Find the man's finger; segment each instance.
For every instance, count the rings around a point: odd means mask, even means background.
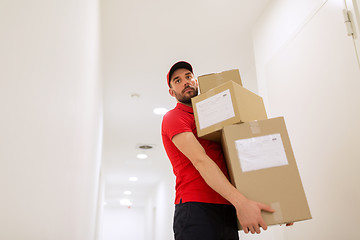
[[[258,203],[258,205],[260,208],[262,210],[273,213],[274,212],[276,211],[268,205],[262,203]]]
[[[265,230],[267,230],[267,224],[262,220],[260,221],[259,222],[259,226]]]
[[[257,226],[254,226],[255,231],[258,235],[261,231],[259,225],[255,225]]]

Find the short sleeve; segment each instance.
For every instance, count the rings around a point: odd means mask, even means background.
[[[183,132],[192,132],[192,125],[191,118],[188,117],[187,114],[178,114],[176,110],[172,110],[174,111],[169,111],[165,116],[164,114],[162,125],[162,134],[168,137],[170,140],[176,135]]]

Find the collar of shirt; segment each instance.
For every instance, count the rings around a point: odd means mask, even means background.
[[[183,111],[193,114],[193,108],[182,103],[179,103],[178,101],[176,108],[177,108]]]

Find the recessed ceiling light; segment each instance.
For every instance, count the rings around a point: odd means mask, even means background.
[[[129,177],[129,181],[135,182],[139,180],[138,179],[137,177]]]
[[[164,108],[155,108],[153,111],[153,113],[159,115],[163,115],[167,113],[168,111],[168,109]]]
[[[132,204],[132,202],[128,199],[120,199],[120,205],[125,206],[131,206]]]
[[[131,195],[132,193],[132,192],[128,190],[123,192],[125,193],[123,194],[127,195]]]
[[[148,150],[154,148],[155,145],[153,144],[149,145],[151,144],[139,144],[135,147],[142,150]]]
[[[131,98],[135,99],[139,99],[140,98],[140,94],[136,93],[132,93],[131,96]]]
[[[141,153],[139,154],[137,154],[137,158],[140,159],[145,159],[149,156],[147,154]]]

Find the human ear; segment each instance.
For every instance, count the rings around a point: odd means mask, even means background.
[[[174,90],[171,88],[169,88],[169,93],[172,97],[176,96],[174,94]]]

